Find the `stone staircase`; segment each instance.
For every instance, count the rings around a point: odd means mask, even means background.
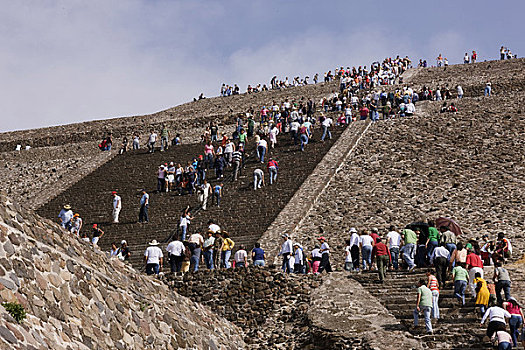
[[[316,127],[313,138],[303,153],[298,145],[294,145],[288,134],[279,135],[277,147],[270,151],[270,155],[279,161],[280,167],[277,183],[272,186],[266,186],[254,193],[253,188],[253,171],[261,166],[267,177],[266,166],[256,161],[255,148],[253,141],[248,142],[247,152],[248,156],[245,169],[236,183],[231,183],[231,168],[225,169],[225,189],[220,208],[212,205],[210,197],[207,211],[198,210],[197,194],[179,196],[176,192],[164,193],[156,193],[156,172],[160,163],[171,162],[185,164],[193,158],[203,153],[203,144],[186,144],[176,147],[171,147],[168,151],[149,154],[144,150],[132,151],[116,157],[79,181],[38,209],[40,215],[55,220],[60,208],[68,202],[75,212],[79,212],[84,220],[84,230],[90,230],[93,223],[99,224],[106,234],[99,243],[103,250],[109,250],[111,242],[119,242],[123,239],[127,240],[132,252],[132,263],[136,266],[141,265],[142,254],[148,243],[154,239],[166,244],[171,235],[177,232],[181,210],[189,205],[195,218],[188,229],[190,233],[197,229],[205,229],[209,219],[213,219],[225,230],[229,232],[236,245],[244,244],[249,248],[256,242],[339,137],[344,129],[335,126],[332,131],[333,138],[324,142],[319,142],[321,131]],[[150,193],[149,224],[138,224],[138,205],[142,187]],[[122,198],[123,208],[121,212],[119,224],[111,224],[112,190],[117,190]],[[207,175],[212,185],[216,184],[214,170],[210,170]]]
[[[379,284],[377,271],[359,273],[350,276],[357,281],[382,303],[396,318],[400,320],[403,328],[419,339],[426,348],[433,349],[488,349],[492,346],[483,340],[486,328],[479,328],[480,316],[474,312],[475,306],[469,294],[466,295],[466,303],[464,307],[458,306],[460,305],[453,295],[453,288],[449,280],[445,288],[440,290],[440,298],[439,302],[440,320],[432,320],[434,335],[427,335],[424,325],[424,320],[420,318],[420,327],[413,329],[413,310],[415,306],[417,295],[417,287],[419,279],[426,278],[426,269],[413,272],[388,272],[384,284]]]

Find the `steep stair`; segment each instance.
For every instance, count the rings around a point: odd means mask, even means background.
[[[404,328],[419,339],[428,349],[490,349],[491,345],[483,340],[486,328],[480,328],[479,324],[480,320],[479,314],[475,313],[475,305],[469,294],[466,295],[466,304],[462,307],[453,294],[453,287],[449,282],[444,289],[440,290],[439,308],[441,316],[439,320],[432,319],[434,334],[426,335],[423,318],[420,318],[420,327],[413,328],[413,312],[416,302],[418,281],[422,278],[427,279],[425,270],[419,270],[415,272],[397,272],[389,271],[384,283],[380,285],[378,275],[376,271],[352,274],[351,278],[355,279],[382,303],[394,316],[400,320]]]
[[[154,239],[160,242],[167,243],[170,237],[177,232],[181,210],[190,205],[194,219],[189,227],[189,234],[198,229],[205,229],[209,219],[213,219],[225,230],[229,232],[236,245],[245,244],[249,249],[256,242],[338,138],[344,129],[340,127],[332,127],[333,138],[320,143],[321,129],[315,128],[313,138],[306,148],[305,152],[301,152],[299,146],[295,145],[288,134],[279,135],[276,149],[271,150],[267,156],[271,156],[278,160],[280,165],[277,183],[271,186],[267,185],[254,193],[253,188],[253,171],[257,168],[264,169],[267,182],[266,164],[257,163],[253,139],[249,140],[247,150],[248,157],[242,173],[237,182],[231,182],[231,168],[225,169],[225,177],[221,180],[225,185],[224,194],[219,208],[211,203],[211,196],[208,202],[208,211],[200,211],[196,194],[179,196],[177,192],[156,193],[156,173],[159,165],[171,161],[185,165],[189,161],[203,152],[203,144],[186,144],[170,148],[166,151],[149,154],[144,150],[131,151],[116,157],[82,179],[38,209],[38,213],[55,221],[61,207],[65,204],[70,204],[75,212],[79,212],[84,220],[84,230],[90,230],[93,223],[99,224],[106,235],[98,242],[102,249],[109,250],[112,242],[119,242],[124,239],[128,242],[133,257],[131,261],[135,266],[141,265],[142,254],[148,243]],[[137,224],[141,188],[146,189],[150,195],[149,224]],[[112,190],[117,190],[122,198],[123,208],[121,212],[119,224],[111,224]],[[207,178],[213,187],[217,182],[214,170],[208,170]]]

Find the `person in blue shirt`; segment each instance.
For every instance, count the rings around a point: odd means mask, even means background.
[[[256,266],[260,266],[264,267],[265,265],[265,254],[264,250],[260,247],[260,243],[256,242],[255,245],[254,249],[252,251],[252,255],[253,265]]]
[[[141,192],[142,192],[142,196],[140,200],[139,221],[139,223],[144,223],[142,222],[148,223],[149,221],[148,213],[149,201],[149,195],[144,188]]]
[[[223,183],[219,184],[221,185],[217,185],[214,187],[213,196],[215,198],[216,198],[218,208],[220,205],[220,200],[222,196]]]

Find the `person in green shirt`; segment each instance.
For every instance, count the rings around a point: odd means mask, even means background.
[[[403,253],[403,258],[407,264],[410,272],[415,266],[414,259],[416,247],[415,245],[417,242],[417,234],[412,230],[407,228],[402,231],[402,236],[404,240],[404,245],[402,249]]]
[[[248,137],[244,128],[240,130],[239,137],[239,147],[242,143],[242,146],[245,146],[248,141]]]
[[[422,312],[424,316],[426,330],[428,334],[432,334],[433,332],[431,321],[430,317],[432,308],[432,293],[430,289],[426,285],[426,279],[420,279],[418,285],[417,294],[417,298],[416,307],[413,312],[414,322],[414,326],[417,327],[419,319],[419,313]]]
[[[429,227],[428,233],[429,233],[426,245],[428,259],[430,260],[431,257],[435,248],[438,247],[441,236],[435,225],[433,221],[429,221],[428,223]]]
[[[250,116],[247,121],[248,127],[247,137],[250,137],[254,135],[255,122],[252,116]]]
[[[166,125],[162,125],[161,134],[161,152],[168,149],[169,141],[169,131]]]
[[[465,304],[465,292],[468,280],[469,280],[468,271],[464,267],[465,263],[460,263],[455,267],[453,268],[452,273],[454,280],[454,295],[460,302],[461,300],[463,307]]]

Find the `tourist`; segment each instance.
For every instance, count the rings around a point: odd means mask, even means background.
[[[206,211],[209,195],[213,193],[211,185],[208,183],[206,179],[204,179],[202,184],[200,187],[200,195],[199,199],[202,204],[201,205],[202,209]]]
[[[271,186],[276,180],[278,172],[279,167],[278,162],[271,157],[270,156],[267,167],[269,174],[269,180]]]
[[[291,272],[290,263],[290,257],[293,251],[292,241],[291,240],[288,234],[283,234],[281,237],[283,238],[283,242],[279,254],[283,258],[282,265],[282,270],[285,272],[289,273]]]
[[[490,339],[496,331],[506,331],[506,324],[505,319],[508,318],[510,319],[511,316],[509,312],[498,306],[494,306],[487,309],[481,321],[480,325],[482,326],[488,318],[489,322],[487,329],[486,334]]]
[[[491,87],[491,83],[492,82],[488,81],[485,86],[484,92],[484,96],[487,97],[487,96],[490,97],[491,95],[492,90]]]
[[[151,129],[150,132],[147,145],[149,152],[149,153],[153,153],[154,151],[155,144],[158,136],[154,131],[155,130]]]
[[[325,270],[328,273],[332,272],[332,270],[330,262],[330,249],[328,244],[324,236],[317,238],[321,245],[319,250],[322,255],[321,258],[321,263],[320,261],[318,272],[321,273]]]
[[[502,306],[511,316],[509,320],[510,334],[512,338],[513,346],[517,348],[519,332],[520,328],[524,323],[525,315],[524,317],[523,309],[518,303],[516,299],[511,296],[506,303],[505,301]]]
[[[213,192],[213,196],[212,201],[213,203],[213,199],[216,199],[216,203],[217,207],[220,207],[220,203],[223,193],[223,188],[224,184],[222,183],[215,185]]]
[[[401,235],[396,231],[394,226],[390,226],[389,231],[386,236],[386,239],[390,253],[392,262],[393,269],[398,270],[399,266],[399,255],[401,243]]]
[[[481,316],[482,314],[483,316],[488,306],[490,294],[489,290],[487,286],[487,282],[483,279],[481,274],[477,271],[474,276],[474,283],[476,286],[475,290],[477,294],[476,293],[475,305],[479,308]]]
[[[115,223],[119,223],[119,214],[121,210],[122,206],[121,198],[117,193],[117,191],[113,191],[112,193],[113,199],[113,204],[112,219],[112,223],[117,224]]]
[[[116,258],[118,254],[119,250],[119,248],[117,246],[116,242],[112,242],[111,244],[111,248],[109,254],[110,252],[110,258]]]
[[[454,280],[454,296],[461,302],[463,307],[465,304],[465,292],[469,278],[468,275],[468,271],[464,267],[464,263],[460,263],[452,269],[452,273]]]
[[[428,238],[427,238],[425,246],[427,251],[427,255],[430,260],[430,258],[435,248],[438,247],[441,237],[441,236],[435,225],[433,221],[429,221],[428,224]]]
[[[260,189],[264,183],[264,172],[260,169],[258,168],[254,170],[254,190]]]
[[[191,257],[192,255],[191,250],[189,246],[189,242],[187,241],[183,241],[184,248],[183,257],[181,268],[182,275],[188,272],[189,272],[190,266]]]
[[[79,214],[77,213],[76,212],[73,216],[73,217],[71,220],[71,227],[70,231],[71,233],[77,235],[75,236],[80,236],[80,231],[83,225],[83,221]]]
[[[494,344],[497,344],[497,350],[511,350],[512,348],[512,339],[511,335],[504,330],[496,330],[491,338],[491,342]]]
[[[219,230],[214,233],[215,238],[213,246],[214,256],[213,255],[214,261],[214,266],[215,268],[219,268],[221,267],[222,257],[222,252],[223,244],[224,240],[222,236],[222,234]]]
[[[372,269],[371,268],[372,263],[371,256],[372,252],[374,243],[374,239],[369,235],[367,230],[364,229],[360,237],[360,245],[362,260],[362,267],[363,271]]]
[[[181,233],[181,241],[185,241],[186,239],[187,231],[188,227],[193,219],[190,212],[189,211],[187,207],[182,213],[180,219],[179,226]]]
[[[138,133],[134,133],[132,143],[133,150],[137,150],[140,149],[140,137]]]
[[[168,256],[170,265],[170,269],[172,273],[180,272],[181,271],[185,248],[182,242],[175,237],[168,245],[166,249]]]
[[[235,245],[234,241],[229,238],[229,236],[228,232],[224,231],[223,233],[222,231],[223,238],[222,249],[221,254],[222,264],[221,264],[223,268],[229,269],[231,266],[229,261],[231,254],[231,252]]]
[[[118,253],[117,258],[122,261],[129,261],[130,257],[131,257],[131,253],[126,240],[122,240],[121,242],[121,246]]]
[[[476,273],[479,273],[482,279],[484,275],[483,268],[483,263],[479,255],[475,253],[474,249],[471,246],[468,250],[468,254],[466,260],[466,266],[469,273],[469,279],[470,283],[469,285],[472,297],[476,295],[475,288],[476,290],[476,285],[474,280]]]
[[[304,273],[303,256],[303,252],[302,248],[299,243],[297,243],[297,242],[293,244],[294,254],[294,265],[293,272],[297,274],[301,274]]]
[[[277,143],[277,135],[279,134],[279,130],[276,126],[275,124],[272,124],[270,128],[269,133],[270,146],[272,149],[275,148],[275,147]]]
[[[154,239],[153,241],[149,243],[149,247],[145,250],[144,257],[144,261],[146,264],[146,272],[148,276],[154,274],[158,275],[162,268],[163,260],[163,255],[162,250],[158,247],[159,243]]]
[[[507,49],[503,46],[501,46],[500,51],[500,60],[505,60],[506,50]]]
[[[164,150],[168,150],[170,136],[169,138],[169,131],[166,125],[162,125],[161,132],[161,147],[160,151],[163,152]]]
[[[432,293],[430,289],[426,285],[425,279],[420,279],[418,284],[417,295],[416,307],[413,312],[414,320],[414,326],[418,328],[419,318],[419,312],[422,312],[424,316],[426,331],[428,334],[432,334],[433,332],[431,321],[432,297]]]
[[[447,226],[440,226],[441,238],[440,242],[445,244],[446,249],[448,250],[450,255],[456,250],[457,246],[456,247],[457,241],[457,237],[455,233],[449,230]]]
[[[72,219],[74,215],[70,205],[66,203],[63,207],[58,215],[59,221],[61,226],[66,229],[70,231],[71,219]]]
[[[435,267],[437,279],[439,283],[439,288],[444,288],[447,278],[447,272],[449,264],[450,255],[448,250],[445,248],[445,244],[441,243],[439,247],[435,248],[432,255],[430,260],[431,264]]]
[[[260,243],[256,241],[255,246],[252,250],[252,257],[253,265],[256,266],[264,267],[265,265],[265,254],[264,250],[260,247]]]
[[[311,136],[311,134],[307,127],[303,124],[300,128],[299,130],[300,146],[301,151],[305,151],[304,150],[309,141],[309,139]]]
[[[458,99],[462,99],[464,94],[462,86],[458,85],[456,87],[457,91],[457,95]]]
[[[477,53],[474,49],[472,52],[471,58],[471,62],[473,63],[476,63],[477,59]]]
[[[138,222],[140,223],[144,223],[142,222],[148,223],[149,221],[148,211],[149,203],[149,195],[146,191],[145,189],[141,190],[142,194],[140,201],[139,219]]]
[[[263,163],[264,163],[264,159],[265,155],[267,152],[267,141],[263,139],[261,139],[257,142],[256,147],[257,145],[257,156],[260,162]]]
[[[247,267],[248,266],[247,257],[247,253],[245,249],[245,246],[241,244],[239,250],[234,254],[235,268]]]
[[[321,137],[321,141],[324,142],[325,137],[328,136],[329,139],[332,139],[332,135],[330,129],[333,124],[333,122],[332,118],[328,117],[325,117],[321,124],[323,132]]]
[[[210,270],[214,269],[214,249],[213,251],[215,239],[213,231],[208,230],[206,240],[204,240],[203,247],[203,252],[204,260],[206,267]]]
[[[320,246],[319,244],[315,244],[314,248],[311,252],[310,254],[311,258],[311,269],[312,273],[317,274],[318,274],[319,266],[322,259],[322,255],[320,251]]]
[[[372,252],[372,259],[376,261],[376,265],[379,273],[380,283],[383,283],[386,275],[387,268],[390,264],[392,260],[391,256],[390,251],[386,245],[382,242],[381,238],[377,238],[376,242],[373,247]]]
[[[352,263],[351,248],[350,244],[351,240],[347,239],[349,240],[345,240],[346,247],[345,248],[345,257],[344,270],[348,271],[352,271]]]
[[[493,260],[496,261],[501,261],[504,263],[507,259],[511,257],[512,251],[511,245],[509,240],[505,237],[504,233],[500,232],[499,234],[498,232],[498,238],[496,242],[495,249],[493,255]]]
[[[199,267],[199,263],[201,259],[202,245],[203,247],[204,240],[201,234],[198,231],[190,235],[189,241],[189,245],[188,245],[191,251],[190,265],[190,269],[194,272],[198,271]]]
[[[432,310],[431,314],[432,318],[437,319],[439,319],[440,316],[439,311],[439,284],[437,279],[430,271],[426,271],[426,275],[428,279],[427,284],[427,286],[430,290],[432,294]]]
[[[404,240],[403,253],[403,258],[408,266],[408,271],[412,271],[415,267],[414,259],[416,247],[417,240],[417,236],[415,232],[409,228],[405,228],[402,232],[402,236]]]
[[[457,248],[453,251],[450,260],[450,268],[459,264],[466,264],[466,260],[468,253],[467,249],[465,249],[462,242],[458,242],[457,244]]]
[[[233,178],[232,179],[233,182],[237,181],[238,176],[241,171],[243,163],[243,157],[244,147],[241,145],[239,145],[239,148],[232,153]]]
[[[93,224],[92,229],[92,239],[91,241],[93,245],[97,246],[100,239],[105,233],[99,228],[97,224]]]
[[[501,262],[497,261],[494,266],[494,271],[493,280],[495,281],[496,295],[498,304],[502,305],[503,301],[501,294],[502,289],[504,293],[505,300],[509,300],[511,296],[510,292],[511,288],[511,281],[510,276],[507,270],[502,266]]]
[[[470,63],[470,58],[468,53],[465,53],[464,60],[464,64],[466,64]]]

